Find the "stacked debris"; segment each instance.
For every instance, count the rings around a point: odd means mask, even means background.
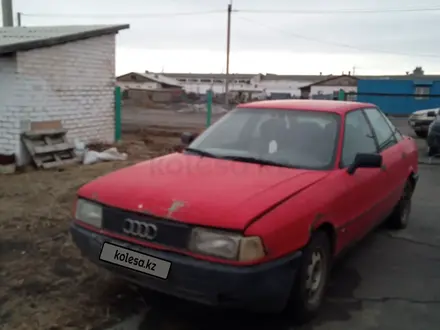
[[[86,147],[84,143],[76,139],[73,144],[67,141],[67,129],[62,128],[58,122],[59,128],[38,128],[22,133],[22,140],[32,159],[37,168],[47,169],[63,167],[67,165],[77,164],[81,163],[87,165],[104,161],[123,160],[127,160],[127,154],[118,152],[117,148],[109,146],[106,150],[96,151]]]
[[[78,162],[74,152],[74,145],[68,142],[66,136],[67,130],[62,128],[57,129],[51,129],[33,130],[22,133],[22,139],[37,168],[49,169],[73,164]]]

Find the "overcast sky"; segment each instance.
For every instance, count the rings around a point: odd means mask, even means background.
[[[237,10],[232,17],[231,61],[230,71],[247,73],[312,74],[336,74],[355,70],[356,74],[403,74],[417,66],[422,66],[426,73],[440,73],[440,44],[438,34],[440,30],[440,0],[310,0],[306,1],[292,0],[234,0],[233,7]],[[127,23],[131,25],[130,30],[121,31],[117,39],[117,73],[121,74],[129,71],[220,72],[225,71],[226,23],[226,8],[229,0],[139,0],[14,0],[14,12],[23,12],[22,25],[111,24]],[[303,11],[314,11],[415,9],[425,8],[431,10],[420,12],[388,12],[370,13],[308,14]],[[177,15],[180,13],[195,13],[192,15]],[[211,13],[196,14],[207,11],[215,11]]]

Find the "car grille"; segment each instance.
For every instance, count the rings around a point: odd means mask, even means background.
[[[109,207],[104,207],[103,212],[103,229],[126,236],[131,236],[123,233],[124,221],[127,218],[150,224],[154,224],[157,228],[157,236],[152,240],[133,237],[142,240],[181,249],[186,249],[192,228],[191,226],[173,221],[152,216]]]

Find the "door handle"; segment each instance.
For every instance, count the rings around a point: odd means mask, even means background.
[[[407,153],[406,152],[402,152],[402,156],[401,154],[403,160],[404,159],[407,157]]]
[[[381,171],[385,171],[384,172],[388,169],[387,168],[385,164],[382,164],[381,167]]]

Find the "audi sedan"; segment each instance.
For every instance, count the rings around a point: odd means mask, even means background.
[[[181,151],[131,166],[99,178],[79,188],[71,230],[73,240],[84,255],[95,263],[140,286],[185,299],[215,306],[274,312],[288,311],[300,322],[309,321],[321,307],[333,261],[345,250],[383,222],[395,230],[407,227],[411,206],[411,198],[418,181],[417,148],[412,138],[402,135],[375,105],[353,102],[302,100],[252,102],[240,105],[199,135],[186,133],[182,138],[185,148]]]

